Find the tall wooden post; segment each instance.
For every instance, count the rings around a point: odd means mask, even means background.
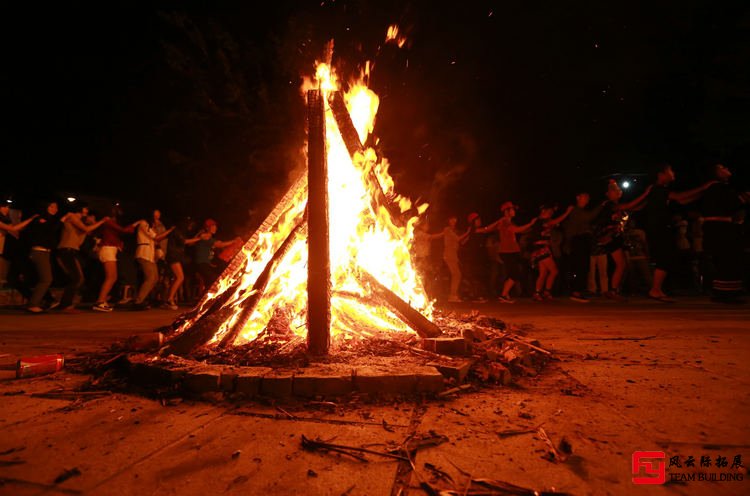
[[[330,278],[329,228],[326,149],[326,129],[324,100],[320,90],[308,90],[307,97],[308,140],[308,280],[307,336],[308,350],[312,355],[324,355],[328,353],[330,342],[330,323],[331,319],[330,302],[331,289]]]

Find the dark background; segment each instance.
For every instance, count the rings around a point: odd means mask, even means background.
[[[334,63],[345,76],[357,73],[367,59],[375,63],[371,84],[382,100],[375,130],[400,192],[432,202],[432,222],[438,225],[450,211],[462,216],[475,209],[492,221],[501,202],[512,198],[530,216],[541,201],[569,202],[576,191],[587,188],[598,201],[613,173],[637,180],[633,193],[650,178],[646,175],[657,161],[673,162],[678,174],[677,188],[694,186],[709,163],[720,159],[735,171],[738,184],[747,188],[750,151],[750,14],[744,4],[694,1],[628,2],[417,2],[320,0],[311,2],[150,2],[146,5],[77,2],[6,9],[3,28],[4,164],[0,190],[30,210],[35,200],[47,195],[93,195],[122,200],[133,214],[159,207],[169,222],[181,215],[210,216],[229,226],[247,225],[249,208],[257,220],[285,190],[304,146],[304,104],[300,95],[301,75],[310,73],[326,39],[336,39]],[[403,49],[383,44],[387,25],[397,22],[409,40]]]

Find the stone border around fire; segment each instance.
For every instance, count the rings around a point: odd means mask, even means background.
[[[446,388],[446,379],[454,375],[453,371],[441,370],[436,366],[416,365],[395,369],[382,366],[347,366],[339,364],[320,364],[293,371],[276,370],[269,367],[249,367],[203,364],[173,357],[162,359],[146,354],[132,354],[127,357],[130,379],[137,385],[149,387],[168,386],[185,393],[199,396],[208,393],[222,393],[229,396],[233,395],[248,399],[257,397],[288,398],[340,397],[353,393],[365,393],[369,395],[389,395],[438,394]],[[467,372],[470,362],[465,368]]]

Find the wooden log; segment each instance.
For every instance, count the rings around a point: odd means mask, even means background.
[[[163,347],[159,350],[159,355],[166,356],[171,354],[184,356],[211,340],[221,325],[229,318],[236,309],[232,307],[224,307],[215,312],[204,317],[183,332],[172,339]]]
[[[330,344],[330,325],[331,319],[330,296],[331,289],[330,272],[328,191],[328,179],[326,145],[325,103],[320,90],[310,90],[307,95],[308,141],[308,279],[307,286],[308,292],[307,321],[308,333],[307,338],[308,352],[314,355],[327,355]]]
[[[245,326],[256,308],[261,299],[270,280],[270,276],[275,269],[297,240],[300,233],[304,233],[307,225],[304,218],[290,233],[259,276],[252,289],[253,293],[242,303],[242,309],[231,329],[225,333],[220,343],[220,347],[225,348],[233,344],[239,334]]]
[[[345,104],[342,91],[334,91],[329,97],[329,104],[343,140],[353,161],[356,153],[364,154],[365,148],[362,144],[357,131]],[[373,209],[376,213],[381,205],[387,209],[391,216],[392,221],[397,225],[402,227],[405,225],[404,218],[400,210],[400,207],[390,200],[385,193],[375,171],[370,168],[366,177],[376,195],[371,196],[371,201]]]
[[[191,310],[178,318],[171,327],[176,330],[189,320],[199,319],[220,309],[235,292],[241,279],[241,273],[245,268],[247,257],[246,253],[251,252],[255,249],[262,233],[269,232],[277,229],[277,224],[290,210],[294,208],[299,200],[298,196],[307,188],[307,173],[304,171],[264,220],[231,261],[221,274],[204,294],[199,303]],[[229,278],[237,281],[229,288],[219,295],[220,281]],[[209,301],[209,295],[213,295],[213,301]]]
[[[373,276],[365,270],[360,269],[364,281],[369,285],[372,290],[374,295],[380,299],[421,337],[435,337],[440,336],[442,332],[439,327],[424,316],[388,288],[382,284]]]

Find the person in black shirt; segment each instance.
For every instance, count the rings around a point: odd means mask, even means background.
[[[52,268],[50,258],[52,250],[57,246],[60,230],[62,225],[57,216],[59,206],[54,201],[46,204],[45,211],[31,223],[27,232],[28,236],[28,243],[31,248],[30,258],[37,273],[37,283],[33,290],[26,309],[32,313],[39,313],[43,311],[41,304],[52,282]]]
[[[602,255],[611,257],[615,264],[615,270],[613,271],[609,290],[604,293],[607,298],[619,301],[623,300],[619,293],[621,284],[625,271],[626,260],[623,249],[624,245],[624,230],[628,217],[628,212],[620,207],[619,202],[622,196],[622,191],[614,180],[609,181],[607,193],[607,200],[603,203],[600,211],[593,223],[594,243],[592,255]]]
[[[656,170],[656,183],[648,189],[648,194],[635,205],[631,202],[626,209],[637,210],[645,206],[644,226],[646,231],[650,257],[655,267],[651,288],[648,293],[648,297],[664,302],[674,302],[674,300],[666,295],[663,290],[663,284],[667,275],[672,269],[672,264],[677,258],[676,234],[672,222],[672,216],[669,206],[670,201],[686,204],[697,200],[715,181],[711,181],[697,188],[681,192],[670,191],[670,185],[677,178],[670,164],[660,164]]]
[[[712,283],[713,300],[718,302],[729,303],[743,302],[739,298],[742,292],[742,257],[741,227],[738,221],[738,214],[747,200],[747,196],[738,194],[729,184],[732,173],[728,168],[721,164],[711,166],[711,175],[719,181],[708,188],[703,199],[703,231],[705,252],[710,256],[714,267],[714,275]]]

